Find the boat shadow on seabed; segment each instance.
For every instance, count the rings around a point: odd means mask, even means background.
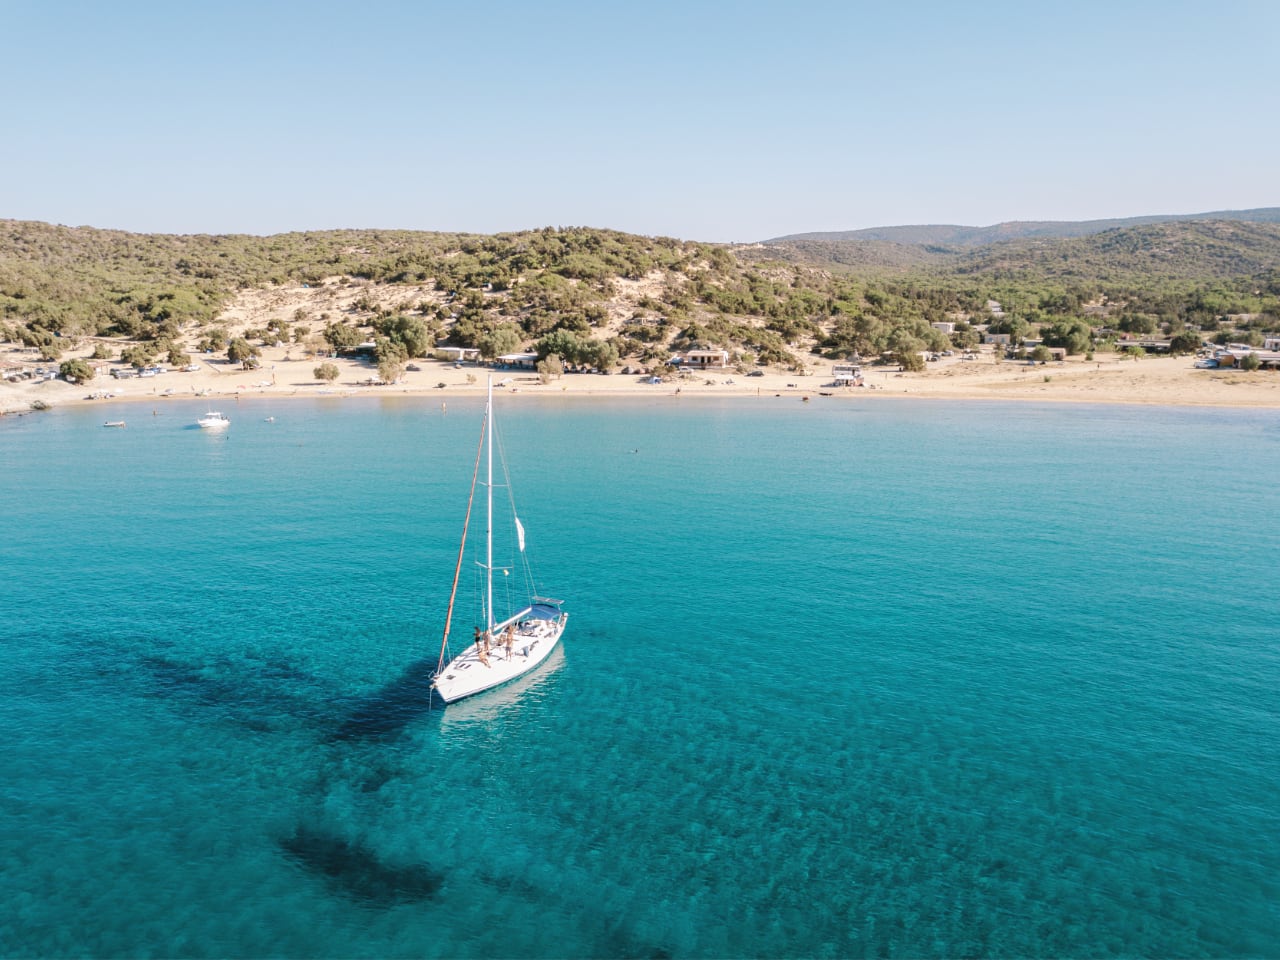
[[[398,773],[378,742],[392,739],[412,723],[432,713],[443,723],[452,718],[462,723],[491,722],[521,702],[527,703],[554,687],[554,679],[566,660],[559,648],[547,660],[542,670],[479,696],[449,706],[448,711],[430,686],[437,663],[425,659],[410,664],[400,676],[371,694],[355,701],[349,714],[329,739],[330,745],[367,743],[374,745],[367,751],[338,748],[337,756],[361,758],[354,766],[344,763],[340,768],[345,779],[358,770],[364,774],[355,780],[361,794],[374,795]],[[444,872],[428,863],[387,854],[352,832],[350,823],[333,826],[326,810],[317,809],[301,817],[292,834],[275,838],[278,849],[287,861],[323,882],[331,892],[365,907],[382,908],[435,900],[446,879]],[[480,875],[484,883],[511,895],[521,890],[520,878]],[[324,798],[332,794],[332,785],[322,779],[315,793]]]
[[[518,677],[512,681],[472,698],[447,705],[431,686],[437,663],[423,659],[410,664],[400,676],[370,695],[356,700],[349,714],[330,738],[330,742],[372,741],[389,739],[397,735],[408,725],[429,714],[435,714],[442,721],[493,720],[539,688],[546,689],[565,663],[564,649],[558,644],[538,671]]]
[[[380,909],[433,900],[444,883],[445,874],[426,862],[386,855],[361,836],[350,821],[336,824],[322,806],[302,814],[292,835],[276,837],[277,848],[287,861],[324,883],[331,892],[359,905]],[[382,786],[399,775],[387,747],[409,726],[444,705],[431,687],[437,661],[424,659],[409,664],[400,675],[369,694],[340,702],[347,710],[325,741],[343,761],[322,767],[315,795],[328,798],[336,786],[326,778],[335,777],[354,786],[359,794],[374,795]],[[369,749],[361,750],[359,744],[370,744]]]
[[[367,906],[383,908],[434,899],[446,879],[443,873],[423,863],[391,863],[384,860],[373,850],[361,842],[348,839],[311,826],[301,825],[291,836],[278,840],[278,846],[285,857],[299,866],[324,879],[333,891],[353,901]]]
[[[353,741],[386,739],[397,735],[407,726],[430,712],[443,708],[444,702],[433,689],[432,682],[438,661],[423,659],[408,665],[402,674],[373,693],[355,701],[350,712],[331,737],[330,741]]]

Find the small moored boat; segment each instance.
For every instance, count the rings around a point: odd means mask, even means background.
[[[221,429],[225,428],[229,425],[230,421],[226,416],[219,412],[215,411],[209,411],[203,416],[199,418],[197,422],[200,427],[204,429]]]
[[[126,422],[122,420],[118,421],[108,421],[104,423],[104,427],[115,428],[123,428],[126,426]]]

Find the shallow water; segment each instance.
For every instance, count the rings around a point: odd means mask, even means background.
[[[502,407],[505,443],[542,585],[572,612],[563,648],[537,676],[440,711],[422,697],[436,655],[479,420],[479,403],[412,400],[241,402],[223,436],[195,430],[196,407],[81,407],[0,422],[1,605],[6,666],[0,675],[0,954],[126,956],[1258,956],[1280,951],[1279,656],[1269,600],[1280,551],[1268,523],[1280,510],[1280,423],[1273,412],[906,402],[520,400]]]

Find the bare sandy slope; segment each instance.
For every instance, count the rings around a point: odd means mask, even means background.
[[[758,378],[729,371],[709,371],[652,385],[639,376],[573,374],[543,385],[531,371],[494,371],[504,390],[520,393],[586,396],[748,396],[801,398],[820,394],[856,398],[895,396],[965,400],[980,399],[1257,407],[1280,407],[1280,373],[1197,370],[1189,358],[1147,357],[1137,361],[1104,354],[1094,361],[1079,359],[1033,366],[1013,361],[996,362],[988,352],[975,361],[945,358],[919,373],[898,373],[894,368],[868,367],[867,385],[858,389],[830,387],[831,362],[813,355],[806,376],[771,369]],[[309,396],[425,395],[442,398],[483,391],[487,369],[419,359],[397,384],[372,386],[361,383],[377,375],[369,363],[345,359],[327,360],[339,368],[340,378],[330,385],[317,380],[313,372],[320,361],[309,355],[306,342],[262,348],[261,368],[246,372],[219,355],[197,355],[193,336],[187,346],[200,367],[197,372],[171,372],[148,379],[117,380],[103,374],[87,384],[75,385],[60,381],[0,383],[0,412],[23,412],[39,399],[51,404],[92,403],[91,394],[109,392],[114,398],[160,403],[177,398],[204,397],[211,406],[246,395]],[[440,294],[426,287],[383,287],[355,282],[331,282],[320,286],[244,291],[219,319],[233,334],[277,317],[317,333],[329,319],[360,317],[357,300],[398,309],[440,301]],[[45,367],[30,353],[8,344],[0,348],[0,367]],[[616,313],[624,316],[635,301],[650,291],[648,282],[639,281],[620,289]],[[88,357],[94,345],[88,341],[62,358]]]

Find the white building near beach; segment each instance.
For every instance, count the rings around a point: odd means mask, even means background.
[[[539,358],[538,353],[512,353],[497,357],[494,364],[500,368],[535,369]]]
[[[454,362],[474,362],[480,360],[480,352],[478,348],[454,346],[436,346],[434,353],[438,359]]]
[[[723,368],[728,365],[729,355],[728,350],[718,349],[693,349],[686,352],[680,359],[682,366],[695,366],[701,368]]]
[[[833,383],[837,386],[860,386],[863,381],[863,373],[861,365],[851,364],[835,364],[832,369]]]

